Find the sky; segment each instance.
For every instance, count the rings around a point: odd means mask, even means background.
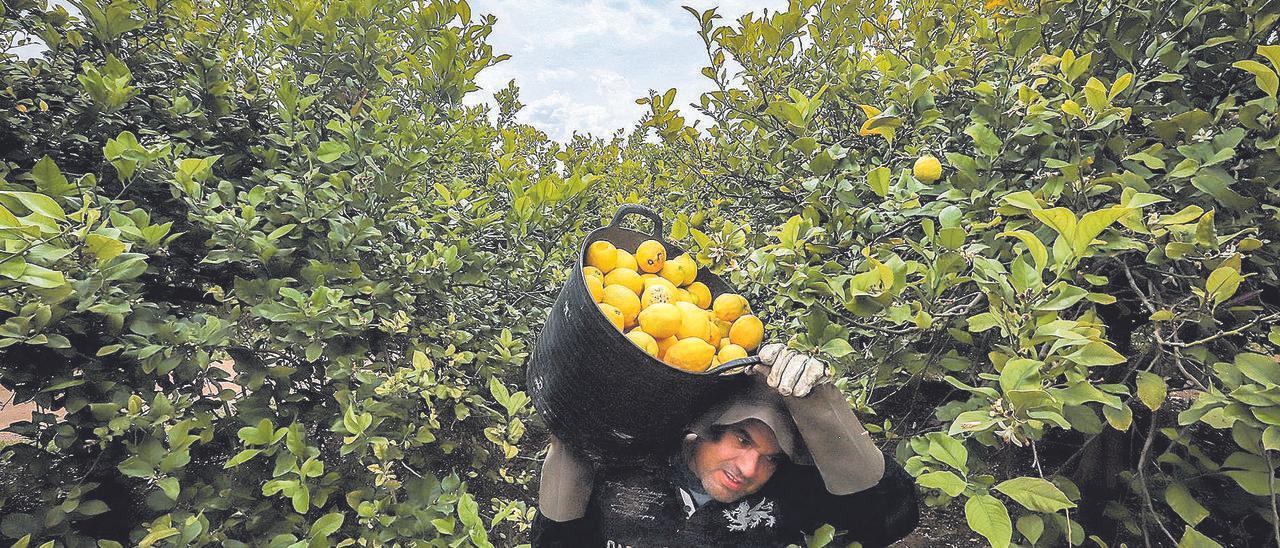
[[[514,78],[520,88],[520,101],[526,105],[516,119],[545,131],[554,140],[565,142],[576,132],[605,137],[620,129],[630,130],[648,108],[634,102],[652,88],[661,93],[673,87],[679,90],[675,103],[690,122],[701,117],[688,106],[712,85],[700,72],[708,61],[698,30],[697,20],[681,6],[687,5],[701,11],[715,6],[728,23],[747,12],[774,11],[787,8],[787,0],[469,0],[474,15],[493,14],[498,18],[489,40],[497,54],[509,54],[513,57],[480,73],[477,80],[482,89],[466,97],[466,104],[494,103],[492,96]],[[19,54],[34,55],[43,49],[39,44],[21,48]],[[67,5],[65,0],[53,0],[57,4]]]
[[[575,131],[604,137],[619,129],[631,129],[648,108],[634,102],[650,89],[663,92],[673,87],[679,89],[676,102],[688,120],[696,119],[696,111],[685,107],[713,86],[699,71],[709,62],[695,18],[680,6],[687,5],[701,11],[719,5],[719,12],[728,22],[749,11],[786,9],[787,0],[469,0],[474,14],[494,14],[498,19],[489,40],[497,54],[510,54],[512,58],[482,72],[477,78],[482,90],[467,97],[467,103],[492,102],[492,95],[514,78],[520,88],[520,101],[526,105],[516,119],[544,130],[554,140],[567,141]]]

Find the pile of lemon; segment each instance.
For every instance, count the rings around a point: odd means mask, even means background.
[[[731,293],[722,293],[713,299],[709,287],[696,280],[698,270],[694,260],[687,253],[669,259],[664,244],[655,240],[647,240],[639,245],[633,253],[605,241],[596,241],[589,245],[583,274],[588,291],[606,318],[640,348],[671,366],[687,371],[700,372],[725,362],[745,357],[759,346],[763,337],[763,322],[751,313],[745,297]]]

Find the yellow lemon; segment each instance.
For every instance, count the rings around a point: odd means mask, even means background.
[[[764,327],[762,321],[756,316],[747,314],[740,317],[734,321],[729,334],[729,338],[732,343],[740,346],[749,351],[753,350],[758,347],[763,338],[763,331]]]
[[[705,371],[710,365],[716,353],[715,347],[703,340],[696,338],[678,340],[674,345],[670,346],[665,354],[665,362],[682,370],[693,372]]]
[[[717,318],[728,322],[732,322],[748,311],[748,304],[745,298],[737,294],[731,293],[724,293],[716,297],[712,305],[712,310]]]
[[[746,349],[741,346],[731,343],[723,345],[717,353],[717,357],[722,363],[732,361],[732,360],[744,358],[748,356]]]
[[[686,278],[677,285],[689,285],[695,282],[697,277],[698,271],[697,265],[692,256],[687,253],[673,259],[673,260],[681,264],[686,271]]]
[[[644,288],[643,281],[635,270],[628,269],[620,267],[617,267],[604,276],[603,283],[605,286],[612,285],[621,285],[628,288],[638,295],[640,295]]]
[[[633,270],[638,270],[637,262],[634,256],[627,251],[617,247],[616,252],[617,258],[615,264],[615,268],[627,268]]]
[[[695,304],[704,309],[710,309],[712,302],[711,292],[708,287],[701,282],[694,282],[687,287],[687,291],[692,297]]]
[[[586,260],[588,265],[597,268],[603,273],[607,273],[615,267],[617,260],[616,248],[611,243],[602,240],[594,242],[588,247]]]
[[[673,336],[666,338],[657,340],[658,348],[658,355],[659,359],[664,359],[666,352],[678,341],[678,337]]]
[[[669,303],[674,300],[672,292],[666,285],[656,284],[649,287],[645,288],[641,295],[641,308],[645,309],[657,303]]]
[[[687,302],[696,306],[695,300],[693,296],[687,289],[683,288],[678,288],[674,294],[674,298],[678,301],[683,302]]]
[[[683,314],[680,309],[670,303],[656,303],[642,309],[638,315],[638,323],[643,330],[659,340],[668,338],[676,335],[681,327]]]
[[[584,279],[587,288],[594,301],[597,303],[603,302],[604,292],[604,285],[600,278],[589,276]]]
[[[715,318],[708,313],[707,315],[707,337],[703,340],[705,340],[714,346],[718,346],[722,337],[714,322]]]
[[[667,251],[661,242],[651,239],[643,242],[636,248],[635,258],[640,270],[649,273],[656,273],[661,271],[666,263],[667,255]]]
[[[626,337],[640,347],[647,353],[656,357],[658,353],[658,345],[656,340],[650,335],[640,329],[633,329],[626,334]]]
[[[678,288],[677,286],[664,278],[655,274],[642,274],[641,276],[646,289],[655,285],[660,285],[666,287],[670,293],[674,294]]]
[[[710,333],[711,325],[707,318],[707,312],[697,307],[693,304],[684,301],[675,303],[680,310],[681,314],[681,324],[676,334],[680,339],[693,338],[698,338],[705,341],[710,338]]]
[[[720,319],[712,314],[711,317],[713,326],[719,334],[721,338],[727,340],[732,323]]]
[[[688,268],[686,264],[676,259],[671,261],[667,261],[660,271],[659,274],[676,286],[681,286],[685,284],[685,281],[688,277]]]
[[[598,278],[602,283],[604,275],[598,268],[592,266],[583,267],[582,271],[585,278],[588,277],[593,277]]]
[[[933,182],[940,178],[942,171],[942,167],[940,161],[933,155],[926,154],[920,157],[914,162],[913,169],[913,176],[922,182],[929,183]]]
[[[727,346],[733,344],[728,338],[726,334],[717,346],[718,351],[723,350]]]
[[[604,289],[604,295],[602,302],[610,305],[616,308],[623,314],[625,327],[630,327],[635,325],[637,316],[640,311],[640,303],[638,295],[629,288],[624,286],[623,285],[606,285]]]
[[[621,311],[612,305],[601,303],[597,306],[605,316],[619,331],[623,330],[625,323],[625,319]]]

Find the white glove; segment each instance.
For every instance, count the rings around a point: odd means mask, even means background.
[[[824,363],[817,359],[791,349],[780,343],[771,343],[762,347],[759,353],[761,364],[751,369],[751,373],[767,374],[767,384],[784,396],[806,397],[814,387],[827,380],[827,369]]]

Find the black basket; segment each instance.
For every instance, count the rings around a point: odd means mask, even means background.
[[[582,271],[587,249],[594,241],[604,240],[632,253],[644,240],[655,239],[663,243],[670,259],[684,252],[664,239],[662,218],[646,207],[632,204],[621,206],[610,225],[593,231],[581,246],[569,279],[561,290],[536,343],[527,368],[528,387],[534,405],[553,434],[594,462],[605,464],[627,464],[640,457],[669,455],[682,438],[682,429],[719,400],[746,387],[748,376],[740,374],[747,366],[760,362],[756,356],[733,360],[702,373],[687,372],[665,364],[627,339],[598,309],[585,284]],[[627,214],[638,214],[653,220],[655,234],[651,235],[619,227]],[[706,284],[713,296],[734,291],[711,271],[699,269],[696,281]]]

